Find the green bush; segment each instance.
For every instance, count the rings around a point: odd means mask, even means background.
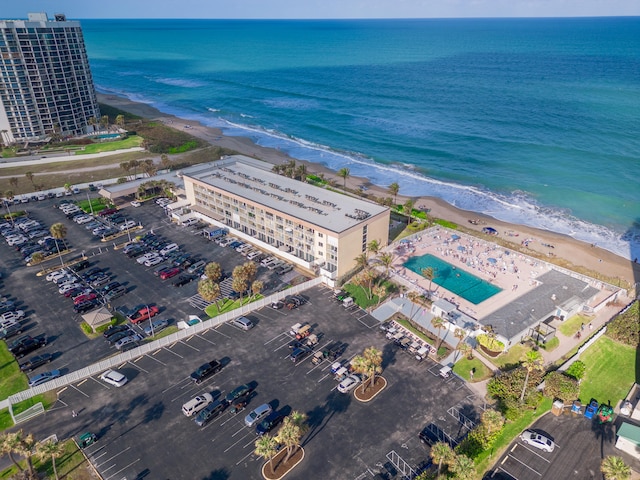
[[[628,310],[621,314],[616,316],[609,324],[607,328],[606,335],[622,343],[635,347],[640,343],[640,318],[639,303],[637,300]]]
[[[84,333],[88,335],[89,335],[93,334],[93,330],[90,325],[89,326],[86,322],[82,322],[80,326]]]
[[[579,381],[583,378],[585,373],[586,367],[585,363],[579,360],[578,360],[573,363],[570,366],[566,371],[565,374]]]
[[[106,324],[100,326],[96,328],[96,333],[102,333],[107,330],[110,326],[115,325],[119,322],[117,320],[114,316],[114,318],[112,318],[110,322]]]
[[[548,374],[545,379],[545,386],[544,391],[545,395],[549,396],[555,399],[561,399],[565,404],[578,398],[579,394],[579,388],[578,381],[561,372],[556,371]]]
[[[495,338],[490,336],[486,334],[480,334],[476,336],[476,339],[480,345],[493,352],[499,352],[503,351],[505,347],[504,343],[503,343]]]

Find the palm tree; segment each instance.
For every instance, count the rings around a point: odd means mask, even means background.
[[[170,159],[166,154],[162,154],[160,158],[160,162],[163,169],[167,169],[169,168],[171,164],[171,160]]]
[[[372,346],[366,349],[365,349],[362,356],[355,356],[351,363],[354,372],[362,374],[365,378],[365,382],[370,379],[370,384],[364,388],[365,390],[374,385],[375,381],[375,375],[382,372],[382,352]]]
[[[220,295],[220,288],[219,284],[210,279],[200,280],[197,287],[198,292],[203,299],[208,302],[215,302],[216,306],[219,311],[219,307],[217,301]]]
[[[34,175],[31,171],[29,171],[25,173],[25,177],[31,182],[34,187],[35,187],[35,185],[33,181]]]
[[[396,203],[397,199],[397,195],[399,192],[400,187],[398,183],[396,182],[391,183],[388,188],[392,196],[393,194],[394,200],[394,204]]]
[[[298,165],[295,171],[295,177],[300,179],[300,181],[305,182],[306,182],[307,170],[307,168],[305,164],[301,164],[299,165]]]
[[[409,199],[404,203],[403,207],[403,211],[406,216],[407,214],[408,220],[408,224],[410,224],[412,219],[412,215],[414,203],[414,201],[410,199]]]
[[[274,473],[273,458],[277,452],[278,442],[274,437],[269,434],[265,434],[258,439],[255,443],[255,448],[254,452],[258,455],[266,460],[268,460],[272,474]]]
[[[125,118],[123,114],[120,114],[116,116],[115,122],[119,127],[124,128],[125,124]]]
[[[367,244],[367,252],[372,253],[374,256],[378,254],[381,247],[380,241],[374,239]]]
[[[433,318],[432,317],[431,323],[433,327],[437,329],[438,332],[439,342],[437,349],[441,347],[444,340],[443,338],[440,338],[440,330],[444,328],[445,328],[445,320],[438,316],[437,316]]]
[[[132,167],[130,163],[131,162],[126,161],[119,164],[120,168],[126,173],[127,177],[129,177],[129,173]]]
[[[234,269],[232,273],[232,289],[236,292],[240,294],[240,301],[242,305],[243,296],[247,289],[249,283],[245,268],[241,265],[237,265]]]
[[[17,433],[6,432],[0,435],[0,452],[3,454],[7,454],[9,458],[20,471],[25,471],[22,467],[16,460],[13,455],[13,454],[18,452],[19,446],[20,441]]]
[[[390,268],[393,263],[394,259],[392,254],[387,252],[383,254],[379,257],[380,264],[381,263],[385,268],[385,276],[389,278],[389,272]]]
[[[17,188],[18,183],[19,179],[16,177],[11,177],[9,180],[10,185],[14,188]]]
[[[36,449],[36,456],[45,462],[49,457],[52,462],[52,466],[56,480],[60,480],[57,473],[56,463],[56,459],[62,456],[65,452],[64,445],[60,443],[49,440],[48,442],[42,443],[37,444]]]
[[[256,277],[257,273],[257,267],[256,263],[252,261],[247,261],[249,262],[245,262],[242,266],[244,273],[244,275],[248,283],[250,283],[254,281]]]
[[[526,390],[528,383],[529,377],[531,372],[538,370],[539,371],[543,371],[544,367],[542,363],[542,358],[541,354],[537,351],[531,351],[527,352],[524,357],[523,362],[523,366],[526,370],[526,374],[522,390],[520,397],[520,403],[523,403]]]
[[[607,456],[602,460],[601,467],[601,471],[605,479],[606,480],[626,480],[630,478],[631,474],[631,470],[629,466],[625,464],[624,460],[620,457],[616,456]]]
[[[346,181],[347,179],[350,175],[350,171],[348,168],[344,167],[337,172],[337,174],[338,176],[342,178],[343,178],[343,187],[346,188]]]
[[[473,349],[471,345],[470,345],[466,342],[459,342],[456,346],[456,350],[461,351],[459,352],[469,360],[473,359]]]
[[[421,270],[421,273],[423,277],[429,280],[429,292],[431,293],[432,284],[433,280],[435,277],[435,271],[433,267],[426,267]]]
[[[302,437],[306,432],[307,428],[306,422],[307,416],[303,413],[294,410],[290,415],[285,418],[277,436],[276,440],[284,445],[287,450],[287,454],[284,461],[286,463],[299,445]]]
[[[472,480],[476,474],[475,469],[475,465],[472,459],[467,456],[462,454],[457,454],[450,465],[450,470],[455,474],[455,478],[459,480]]]
[[[64,265],[60,252],[59,245],[59,241],[63,241],[67,234],[67,230],[66,226],[62,223],[57,223],[53,224],[50,228],[50,234],[55,240],[57,250],[60,261],[62,268]]]
[[[251,283],[251,291],[254,298],[258,298],[257,297],[262,291],[264,287],[264,283],[260,280],[256,280]]]
[[[213,282],[217,282],[221,279],[222,275],[222,270],[220,264],[213,262],[209,262],[205,267],[204,272],[207,278],[213,281]]]
[[[137,160],[134,159],[134,160],[129,161],[130,168],[134,170],[134,174],[133,178],[136,179],[137,177],[137,169],[140,167],[141,163]]]
[[[27,469],[29,473],[29,478],[34,478],[34,469],[32,460],[32,456],[34,452],[34,448],[36,443],[33,435],[31,434],[24,436],[22,430],[18,430],[20,431],[15,432],[16,438],[16,449],[14,451],[25,458],[27,462]]]
[[[437,442],[431,447],[430,454],[431,460],[438,465],[437,476],[440,477],[441,469],[443,463],[448,464],[454,457],[454,453],[449,444],[442,442]]]

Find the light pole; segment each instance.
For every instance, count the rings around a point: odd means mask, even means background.
[[[151,332],[151,336],[154,337],[154,327],[153,322],[151,316],[150,316],[149,317]],[[150,311],[149,306],[147,305],[145,305],[147,310],[147,313],[150,315]]]
[[[89,196],[89,192],[88,191],[86,192],[87,198],[87,199],[89,203],[91,214],[93,217],[94,213],[91,201]]]

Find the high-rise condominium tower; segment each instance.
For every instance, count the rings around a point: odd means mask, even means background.
[[[100,117],[99,109],[80,24],[76,21],[67,21],[64,15],[57,14],[52,22],[45,13],[30,13],[27,20],[0,20],[0,130],[2,143],[15,143],[42,142],[52,138],[59,138],[84,134],[91,119]]]

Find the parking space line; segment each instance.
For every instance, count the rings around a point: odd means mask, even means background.
[[[106,461],[110,461],[122,454],[131,449],[131,447],[128,447],[123,450],[120,451],[114,455],[108,458]],[[101,464],[97,464],[97,462],[95,465],[97,468],[100,467],[106,463],[107,462],[105,462]]]
[[[208,339],[202,334],[198,334],[194,335],[205,341],[213,345],[216,345],[216,343]],[[205,333],[207,332],[202,332]],[[208,329],[207,331],[209,331]]]
[[[177,356],[183,359],[184,357],[176,353],[171,350],[171,347],[175,345],[175,342],[174,344],[168,347],[164,347],[164,350],[168,351]]]
[[[141,460],[139,458],[134,461],[130,463],[110,476],[105,478],[104,480],[108,480],[112,478]]]
[[[252,451],[246,455],[235,464],[237,466],[241,463],[243,462],[249,457],[253,455],[253,453]],[[255,460],[256,459],[252,460],[255,461]]]
[[[535,473],[539,476],[542,476],[542,474],[531,467],[516,457],[511,455],[507,455],[507,456],[503,462],[502,461],[502,465],[508,458],[512,458],[513,459],[530,470]]]
[[[236,445],[239,443],[251,433],[249,432],[247,432],[235,442],[228,447],[228,448],[224,450],[224,453],[228,452],[230,450]],[[244,428],[243,429],[244,431]]]
[[[502,467],[498,467],[494,473],[493,474],[491,478],[493,478],[498,471],[501,470],[505,473],[511,477],[516,480],[520,480],[516,476],[510,473],[505,469]]]
[[[81,386],[82,385],[88,381],[88,378],[86,378],[84,379],[77,384],[77,386]]]
[[[66,386],[56,392],[57,394],[58,395],[64,392],[68,387],[69,386]]]
[[[108,390],[111,388],[109,387],[102,382],[98,381],[97,379],[93,377],[89,377],[89,378],[102,387]]]
[[[282,333],[274,337],[270,340],[269,340],[262,345],[266,345],[265,346],[274,341],[278,339],[283,336],[287,336],[288,337],[287,333]]]
[[[164,366],[166,366],[167,365],[163,362],[150,355],[146,354],[145,356],[163,365]],[[153,355],[159,351],[161,350],[159,350],[155,352],[154,353]],[[141,356],[140,358],[142,358]]]
[[[192,346],[187,343],[187,342],[181,340],[178,342],[193,349],[194,350],[199,352],[200,350],[195,347]]]
[[[210,330],[212,331],[220,335],[228,339],[232,338],[230,336],[226,335],[218,330],[217,326],[216,328]]]
[[[88,398],[90,398],[90,396],[83,392],[79,389],[73,385],[70,385],[70,386],[83,395]]]
[[[183,382],[188,379],[186,378],[179,382],[174,384],[167,388],[162,391],[163,394],[183,383]]]
[[[137,365],[134,364],[136,363],[128,362],[129,363],[139,369],[145,373],[149,374],[148,373],[150,372]],[[142,358],[141,356],[140,358]]]
[[[515,450],[515,446],[518,445],[537,456],[538,457],[548,463],[551,463],[550,460],[549,460],[542,456],[538,453],[530,448],[525,444],[521,444],[517,443],[518,444],[514,445],[514,448]]]

